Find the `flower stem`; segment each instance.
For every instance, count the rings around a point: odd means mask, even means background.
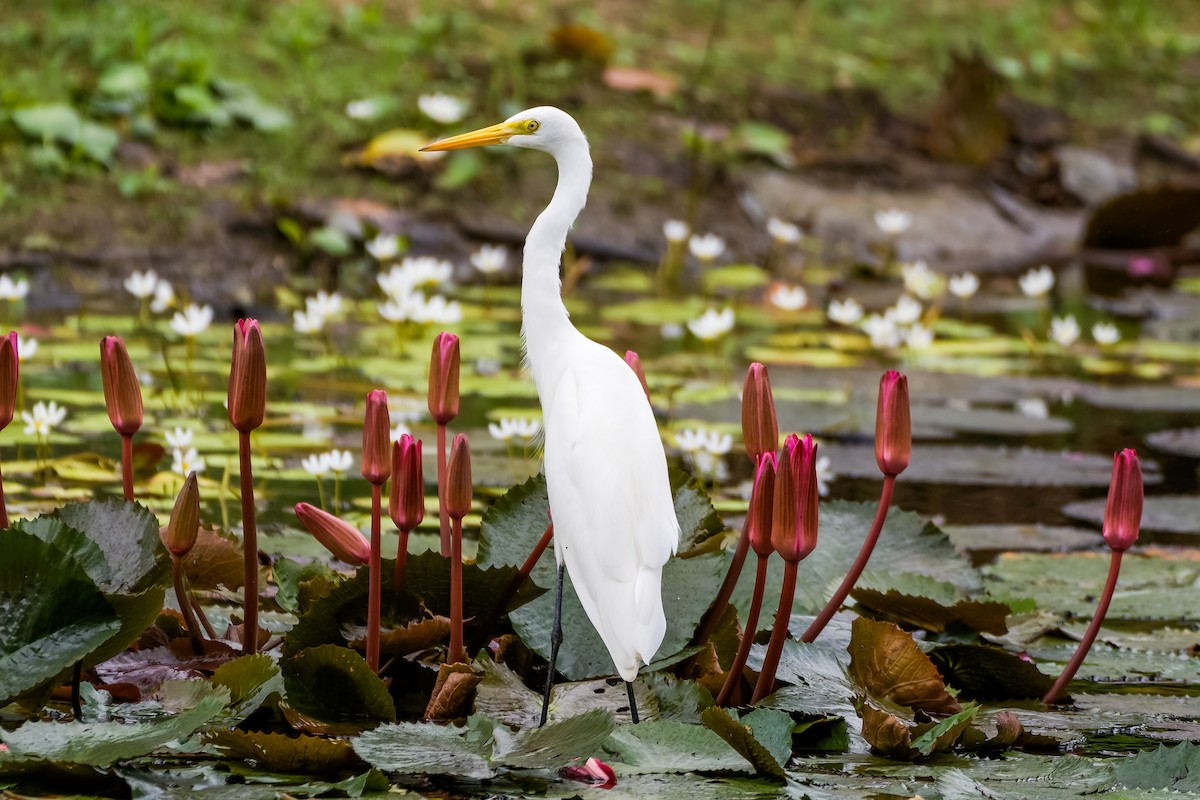
[[[6,499],[4,494],[2,474],[0,477],[0,529],[9,529],[9,519],[7,510]]]
[[[799,562],[785,561],[782,590],[769,644],[751,702],[757,703],[774,690],[775,677],[784,642],[787,637]]]
[[[1043,703],[1048,705],[1056,702],[1063,693],[1067,685],[1077,672],[1094,642],[1105,617],[1115,591],[1124,550],[1112,550],[1110,560],[1109,571],[1104,589],[1091,622],[1071,659],[1051,688],[1043,698]]]
[[[445,502],[447,461],[446,437],[447,431],[445,423],[437,423],[437,469],[438,499],[441,551],[443,557],[449,556],[452,548],[449,517]]]
[[[317,475],[316,480],[318,488],[320,507],[322,511],[327,511],[326,502],[322,479]]]
[[[462,593],[462,540],[461,519],[454,519],[451,540],[451,594],[450,598],[451,608],[450,638],[447,663],[459,663],[467,661],[463,650],[463,616]]]
[[[182,557],[172,556],[172,572],[176,599],[189,635],[191,639],[194,653],[198,656],[204,652],[204,640],[186,588]]]
[[[257,653],[258,623],[258,556],[256,523],[251,458],[251,445],[249,432],[239,432],[240,479],[243,531],[244,565],[244,587],[245,599],[244,603],[243,652],[250,654]]]
[[[742,638],[734,661],[730,669],[725,682],[716,700],[717,706],[726,706],[735,687],[739,682],[748,657],[749,650],[757,632],[757,626],[760,615],[768,564],[768,557],[758,556],[755,582],[751,605],[744,625]]]
[[[382,486],[377,483],[371,483],[372,502],[368,600],[368,612],[366,658],[368,664],[372,671],[378,672],[379,662],[381,602],[381,520]]]
[[[731,562],[726,575],[716,597],[705,614],[697,631],[692,640],[692,645],[703,647],[709,640],[732,595],[741,574],[749,548],[749,539],[748,534],[749,514],[744,524]]]
[[[397,591],[404,586],[405,578],[405,571],[410,531],[399,529],[399,541],[394,570],[393,585],[393,589]]]
[[[895,483],[895,476],[885,475],[876,514],[869,533],[853,565],[832,597],[801,637],[801,642],[810,643],[818,637],[853,588],[869,560],[883,527],[890,505]]]
[[[552,540],[554,529],[551,521],[539,540],[516,575],[512,579],[502,596],[482,624],[477,629],[472,641],[468,646],[469,652],[477,652],[488,639],[497,620],[504,612],[521,587],[531,574],[533,569]]]
[[[128,435],[123,434],[121,438],[121,458],[122,478],[124,494],[126,500],[131,502],[135,500],[133,485],[133,461],[132,434]]]

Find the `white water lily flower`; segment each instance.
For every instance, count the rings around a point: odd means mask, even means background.
[[[380,108],[380,104],[375,100],[369,98],[365,99],[353,101],[347,103],[344,110],[346,115],[352,119],[361,120],[371,119],[378,115]]]
[[[885,314],[890,317],[899,325],[909,325],[917,322],[921,317],[923,309],[919,301],[908,295],[901,295],[895,304]]]
[[[1047,265],[1039,268],[1030,270],[1019,278],[1019,286],[1024,295],[1031,297],[1040,297],[1045,295],[1055,286],[1055,274]]]
[[[732,308],[727,308],[719,312],[713,308],[709,308],[699,317],[686,323],[688,328],[697,338],[706,341],[710,341],[720,338],[729,332],[734,327],[734,314]]]
[[[22,411],[20,416],[25,423],[24,433],[41,437],[48,436],[54,428],[62,424],[66,416],[66,409],[53,401],[48,402],[38,401],[34,406],[32,412]]]
[[[297,310],[293,311],[294,327],[297,333],[306,334],[311,334],[320,333],[324,328],[327,319],[322,314],[314,313],[311,309],[306,311]]]
[[[448,94],[440,93],[422,94],[418,99],[418,107],[422,113],[436,122],[446,125],[457,123],[465,116],[468,108],[466,101]]]
[[[975,295],[980,286],[979,278],[971,272],[967,272],[960,275],[954,276],[949,279],[948,286],[950,293],[961,299],[968,299]]]
[[[420,256],[418,257],[406,257],[401,264],[401,268],[408,276],[411,286],[415,288],[426,286],[436,287],[450,282],[453,275],[453,266],[450,261],[444,260],[431,256]]]
[[[862,320],[861,326],[863,331],[869,336],[872,346],[878,349],[892,349],[898,347],[901,342],[900,335],[895,319],[886,315],[873,314]]]
[[[38,340],[34,338],[23,338],[18,334],[16,341],[18,360],[23,361],[33,358],[36,354],[38,349]]]
[[[816,476],[819,496],[824,497],[829,495],[829,483],[837,477],[836,473],[833,471],[830,458],[827,456],[819,456],[815,465]]]
[[[508,442],[514,438],[520,438],[526,440],[533,439],[541,429],[540,421],[533,419],[502,418],[498,423],[488,423],[488,430],[492,437],[504,442]]]
[[[27,296],[29,289],[29,281],[23,278],[14,282],[7,273],[0,275],[0,300],[14,301],[23,299]]]
[[[154,289],[154,296],[150,307],[152,312],[157,313],[163,313],[169,309],[175,302],[175,293],[171,284],[164,280],[160,279]]]
[[[668,242],[675,243],[680,243],[688,239],[690,232],[689,226],[686,222],[679,220],[668,220],[663,223],[663,233]]]
[[[776,284],[768,294],[768,298],[772,305],[784,311],[794,311],[803,308],[807,303],[807,294],[803,287],[797,286],[793,287],[785,284]]]
[[[213,309],[210,305],[199,306],[194,303],[191,303],[181,311],[174,314],[170,323],[171,327],[177,334],[189,338],[193,338],[204,332],[211,324],[213,317]]]
[[[448,301],[444,296],[434,295],[426,299],[423,293],[417,292],[412,296],[409,314],[412,320],[419,323],[431,323],[441,325],[454,325],[462,321],[462,311],[460,303],[456,301]]]
[[[664,340],[678,340],[683,336],[684,328],[680,324],[672,322],[665,322],[660,329],[660,334]]]
[[[409,318],[409,303],[406,301],[399,301],[394,299],[390,299],[385,302],[377,305],[380,314],[386,321],[396,323],[407,321]]]
[[[1099,344],[1105,346],[1116,344],[1121,338],[1120,332],[1115,324],[1100,322],[1093,325],[1091,332],[1094,340]]]
[[[313,454],[301,460],[301,467],[311,475],[318,478],[322,477],[328,473],[329,467],[327,460],[323,458],[321,454]]]
[[[316,315],[326,319],[336,317],[341,313],[343,306],[343,299],[337,291],[330,293],[322,290],[312,297],[306,299],[306,310],[311,315]]]
[[[409,398],[394,398],[389,402],[391,421],[398,421],[406,423],[414,423],[422,419],[427,412],[427,403],[423,400],[417,400]]]
[[[395,258],[399,252],[399,237],[394,234],[385,234],[381,233],[365,244],[365,249],[371,257],[380,262],[387,261]]]
[[[186,477],[190,472],[203,473],[206,468],[206,461],[200,456],[195,448],[190,447],[186,449],[175,448],[173,452],[172,471]]]
[[[395,442],[405,435],[411,435],[412,431],[406,423],[402,422],[397,422],[391,427],[390,434],[390,438],[391,442]]]
[[[693,429],[685,429],[676,432],[675,439],[677,446],[685,453],[694,453],[704,449],[707,441],[707,436],[705,432]]]
[[[902,332],[902,338],[907,347],[913,350],[921,350],[929,348],[932,344],[934,339],[934,333],[932,329],[917,323]]]
[[[689,249],[693,256],[706,263],[711,262],[720,256],[725,250],[726,244],[723,238],[715,234],[709,233],[701,235],[692,235],[688,241]]]
[[[154,270],[150,269],[143,272],[134,271],[123,281],[123,286],[130,294],[139,299],[145,299],[154,295],[158,282],[158,276]]]
[[[1073,314],[1068,316],[1051,320],[1050,338],[1059,345],[1065,348],[1069,347],[1080,338],[1081,330]]]
[[[840,325],[849,326],[856,324],[862,319],[864,311],[862,305],[852,298],[848,298],[844,301],[833,300],[828,304],[827,315],[830,320]]]
[[[194,437],[194,430],[177,427],[172,431],[166,431],[164,435],[167,442],[172,448],[186,448],[191,445]]]
[[[886,235],[894,237],[906,232],[912,225],[912,214],[899,209],[893,208],[883,211],[875,211],[874,218],[876,226]]]
[[[472,254],[469,259],[473,267],[481,273],[486,275],[498,273],[506,267],[508,258],[508,249],[501,245],[491,245],[485,244],[480,247],[478,251]]]
[[[355,463],[354,454],[347,450],[339,450],[335,449],[321,455],[326,462],[328,469],[339,475],[351,469]]]
[[[703,449],[712,456],[721,456],[727,454],[732,449],[732,437],[729,433],[723,435],[715,431],[709,431],[704,437]]]
[[[901,269],[904,286],[906,291],[922,299],[930,299],[940,294],[943,286],[943,280],[942,276],[929,268],[925,261],[919,260],[909,264],[902,264]]]
[[[1035,419],[1047,419],[1049,416],[1049,412],[1046,402],[1040,398],[1024,398],[1016,401],[1015,406],[1016,410],[1023,416]]]
[[[800,229],[797,225],[775,217],[771,217],[767,223],[767,230],[770,236],[777,242],[781,244],[794,244],[800,241],[802,237],[802,233]]]

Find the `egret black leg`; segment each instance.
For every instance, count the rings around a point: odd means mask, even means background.
[[[626,680],[626,685],[629,704],[631,717],[633,724],[639,724],[639,718],[634,691],[634,687],[632,682]]]
[[[551,649],[539,727],[546,725],[548,714],[548,708],[554,681],[558,652],[563,639],[562,622],[562,606],[565,571],[565,564],[559,563],[557,573],[554,621],[551,636]]]

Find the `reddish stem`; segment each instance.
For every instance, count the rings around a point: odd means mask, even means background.
[[[451,611],[450,638],[447,663],[460,663],[466,661],[463,649],[462,565],[462,536],[461,519],[457,518],[453,520],[451,542],[451,582],[450,593]]]
[[[445,493],[447,489],[446,473],[447,469],[447,452],[446,443],[447,429],[445,424],[438,422],[437,427],[437,467],[438,501],[441,553],[444,558],[450,554],[451,546],[450,522],[445,502]]]
[[[818,637],[834,614],[839,610],[845,599],[853,588],[869,560],[883,527],[890,505],[895,483],[895,476],[885,474],[878,507],[869,533],[849,571],[832,597],[801,637],[801,642],[810,643]]]
[[[1064,692],[1067,685],[1077,672],[1094,642],[1105,617],[1115,591],[1124,550],[1112,550],[1110,560],[1109,571],[1104,589],[1091,622],[1071,659],[1051,688],[1043,698],[1043,703],[1048,705],[1054,703]]]
[[[214,629],[197,598],[189,593],[189,597],[192,608],[199,620],[206,634],[210,640],[215,640],[217,637]]]
[[[371,526],[368,599],[368,611],[366,657],[367,662],[372,671],[378,672],[379,662],[381,611],[381,528],[382,484],[373,483],[371,489]]]
[[[399,542],[394,569],[393,584],[393,589],[397,591],[404,586],[405,578],[405,569],[410,531],[399,529]]]
[[[730,669],[725,682],[716,700],[717,706],[726,706],[739,681],[748,658],[749,650],[757,632],[757,626],[760,615],[767,573],[768,557],[759,555],[757,560],[756,575],[751,605],[744,625],[743,634],[734,662]]]
[[[204,639],[200,632],[200,627],[194,612],[190,597],[185,585],[185,579],[182,559],[177,556],[172,556],[172,568],[174,587],[177,601],[193,646],[194,653],[200,656],[204,651]]]
[[[731,597],[740,577],[749,548],[748,530],[750,517],[747,515],[730,565],[716,597],[706,612],[692,640],[694,646],[703,647],[712,635]]]
[[[0,475],[0,529],[9,529],[9,519],[6,505],[6,501],[3,488],[3,482],[2,475]]]
[[[132,434],[126,435],[122,433],[121,440],[121,463],[123,487],[125,499],[132,502],[135,498],[133,486],[133,463]]]
[[[757,703],[774,690],[775,677],[784,642],[787,636],[795,589],[799,561],[785,561],[782,589],[770,640],[759,677],[752,698],[752,703]]]
[[[244,560],[244,602],[243,653],[252,654],[258,652],[258,558],[257,535],[251,460],[250,432],[239,432],[240,487],[242,512]]]

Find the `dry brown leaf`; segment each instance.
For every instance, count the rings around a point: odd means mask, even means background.
[[[424,715],[426,721],[448,721],[465,717],[470,713],[476,687],[482,681],[483,675],[477,674],[469,664],[464,663],[440,664],[438,677]]]
[[[849,649],[851,656],[849,671],[852,680],[873,697],[934,715],[950,715],[962,710],[958,702],[946,692],[943,678],[928,657],[920,649],[910,635],[892,623],[875,621],[860,616],[853,623]]]

